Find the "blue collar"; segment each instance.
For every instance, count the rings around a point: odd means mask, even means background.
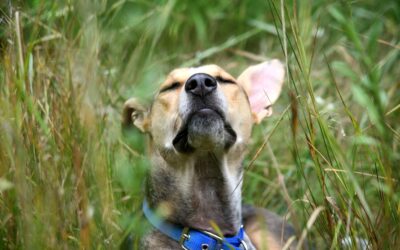
[[[173,224],[168,222],[157,215],[150,209],[148,204],[146,200],[144,200],[143,205],[143,211],[146,217],[150,223],[162,233],[166,235],[180,244],[183,249],[192,250],[198,250],[205,249],[212,250],[216,249],[227,250],[246,250],[247,246],[243,239],[244,239],[244,230],[243,225],[240,229],[236,236],[230,237],[226,237],[222,238],[214,234],[209,232],[192,229]]]

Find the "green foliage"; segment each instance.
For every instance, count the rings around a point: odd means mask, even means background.
[[[143,183],[149,164],[145,156],[145,138],[136,131],[122,133],[120,126],[120,112],[125,99],[135,95],[148,103],[157,86],[172,68],[215,62],[237,76],[248,65],[270,58],[279,58],[287,63],[287,79],[283,96],[274,107],[275,115],[255,129],[245,164],[244,200],[288,216],[296,228],[299,238],[306,237],[309,244],[317,249],[343,249],[347,241],[349,249],[355,249],[357,240],[367,239],[372,249],[397,249],[400,243],[400,172],[396,170],[400,164],[400,81],[399,55],[400,49],[400,3],[396,1],[291,1],[255,0],[188,1],[174,0],[154,1],[132,0],[106,1],[60,1],[26,0],[22,1],[2,1],[0,9],[0,249],[117,248],[129,230],[139,237],[146,229],[140,209],[143,192]]]

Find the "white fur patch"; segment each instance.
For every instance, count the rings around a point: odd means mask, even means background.
[[[241,178],[238,178],[238,176],[236,172],[233,173],[229,171],[233,168],[229,168],[226,155],[223,158],[221,169],[223,176],[224,174],[224,178],[226,181],[228,190],[227,190],[231,195],[232,199],[231,201],[232,205],[238,206],[237,207],[237,209],[241,210],[241,186],[242,188]]]

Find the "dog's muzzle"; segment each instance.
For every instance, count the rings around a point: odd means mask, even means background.
[[[218,84],[216,79],[208,74],[200,73],[191,76],[186,82],[184,87],[187,103],[184,104],[186,112],[184,115],[183,124],[175,138],[173,140],[173,144],[177,151],[183,153],[190,153],[196,150],[210,151],[222,149],[227,149],[235,143],[236,139],[236,133],[226,121],[223,106],[224,100],[218,90]]]

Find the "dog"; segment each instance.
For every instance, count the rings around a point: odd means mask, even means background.
[[[125,103],[122,115],[123,125],[127,127],[134,126],[144,133],[149,134],[149,158],[151,166],[145,189],[145,200],[143,204],[143,211],[146,217],[153,226],[153,230],[142,239],[140,249],[281,249],[285,246],[296,246],[286,242],[295,235],[293,228],[280,217],[264,209],[241,204],[241,195],[242,177],[244,168],[242,164],[251,135],[253,125],[258,124],[265,118],[272,114],[272,105],[279,97],[284,80],[284,68],[279,60],[275,59],[249,67],[236,79],[217,65],[209,65],[193,68],[181,68],[173,70],[161,85],[150,107],[146,108],[135,99],[130,99]]]

